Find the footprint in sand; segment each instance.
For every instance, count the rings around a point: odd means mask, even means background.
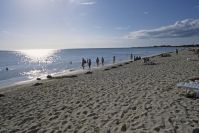
[[[54,115],[48,119],[50,120],[51,121],[58,118],[58,115]]]
[[[87,115],[88,111],[86,110],[82,112],[84,115]]]

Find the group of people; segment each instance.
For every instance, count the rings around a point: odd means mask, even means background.
[[[141,56],[134,56],[134,61],[140,60],[141,58]]]
[[[84,60],[86,59],[82,58],[82,64],[81,64],[83,69],[84,69],[86,64],[87,64],[90,70],[92,62],[91,59]],[[96,63],[97,67],[99,67],[100,61],[98,57],[96,59]],[[103,67],[104,65],[104,59],[105,58],[101,57],[101,63]]]
[[[97,56],[96,61],[97,68],[99,66],[100,62],[99,58]],[[101,57],[101,63],[103,67],[104,65],[104,59],[105,58]]]
[[[87,65],[90,70],[92,62],[91,59],[87,59],[87,60],[84,58],[82,58],[82,62],[81,65],[84,70],[85,67],[87,63]],[[104,57],[101,57],[101,61],[98,56],[96,59],[96,65],[98,68],[100,64],[100,62],[103,67],[104,65]],[[133,56],[133,54],[131,54],[130,57],[130,59],[135,61],[141,59],[141,57],[139,56]],[[113,59],[112,62],[113,60],[113,65],[116,61],[116,57],[114,55],[112,59]]]
[[[142,59],[141,58],[141,56],[133,56],[133,54],[131,54],[130,57],[130,59],[134,61]]]
[[[88,64],[88,67],[91,68],[91,59],[84,60],[86,59],[82,58],[82,68],[84,69],[85,68],[85,64]]]

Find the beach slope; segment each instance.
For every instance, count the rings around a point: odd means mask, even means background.
[[[199,61],[188,61],[185,59],[195,56],[191,51],[180,51],[178,55],[171,53],[171,57],[164,57],[156,56],[150,59],[158,64],[154,65],[144,65],[141,60],[106,69],[107,70],[101,69],[93,71],[92,73],[82,74],[75,76],[58,78],[45,81],[39,81],[39,84],[29,84],[7,88],[0,91],[4,96],[0,97],[0,132],[56,132],[81,133],[86,132],[93,133],[97,133],[146,132],[156,132],[179,133],[183,132],[190,133],[196,128],[199,128],[199,99],[194,100],[181,95],[176,87],[176,83],[183,81],[195,76],[199,76]]]

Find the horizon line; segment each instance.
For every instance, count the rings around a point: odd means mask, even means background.
[[[98,47],[94,48],[96,47],[91,48],[93,47],[88,48],[90,47],[80,48],[82,47],[78,48],[56,48],[58,49],[54,48],[32,48],[16,49],[11,49],[13,50],[9,49],[0,49],[0,51],[14,51],[27,50],[31,50],[29,49],[34,50],[40,50],[44,49],[55,50],[65,50],[69,49],[67,50],[82,49],[112,49],[127,48],[148,48],[152,47],[150,48],[157,47],[199,47],[199,44],[189,44],[185,45],[183,44],[181,45],[155,45],[151,46],[153,45],[149,46],[140,46],[124,47]]]

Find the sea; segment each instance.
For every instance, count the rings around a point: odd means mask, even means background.
[[[33,81],[38,78],[45,79],[47,75],[56,75],[69,74],[73,72],[82,70],[81,64],[82,58],[87,59],[91,59],[92,61],[91,67],[93,69],[97,68],[95,63],[97,56],[100,60],[102,56],[105,59],[104,64],[109,66],[113,61],[113,55],[116,59],[116,63],[124,62],[130,60],[130,55],[133,54],[133,56],[139,56],[143,57],[155,55],[166,52],[171,52],[177,49],[174,47],[144,47],[142,48],[100,48],[78,49],[29,49],[25,50],[5,51],[0,51],[0,88],[11,85],[23,83],[29,81]],[[87,67],[84,69],[88,69]]]

